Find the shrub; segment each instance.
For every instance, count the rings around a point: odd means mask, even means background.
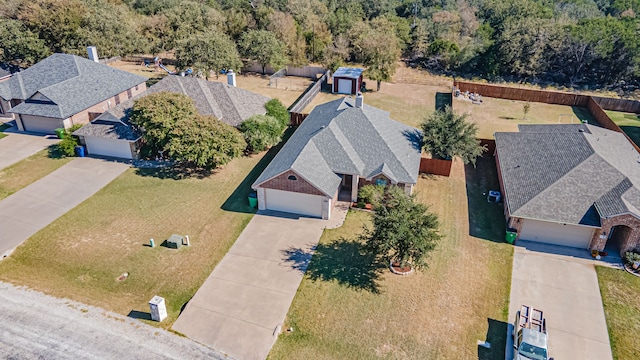
[[[275,98],[277,99],[272,99],[268,101],[265,105],[267,111],[266,115],[271,116],[275,118],[279,121],[283,128],[287,127],[290,119],[288,111],[279,99]]]
[[[383,198],[385,190],[385,187],[381,185],[375,185],[369,184],[371,185],[366,185],[361,188],[358,193],[360,199],[365,203],[371,204],[374,209],[381,205],[381,202]]]
[[[79,141],[77,137],[73,135],[72,136],[73,132],[77,130],[83,126],[79,124],[75,124],[70,128],[65,130],[65,135],[63,139],[57,144],[57,150],[61,153],[63,157],[70,157],[75,156],[75,147],[79,145]]]
[[[244,138],[247,143],[247,150],[250,152],[261,152],[279,143],[285,127],[274,117],[263,115],[256,115],[251,117],[241,124],[238,128],[243,134]]]
[[[634,262],[640,262],[640,254],[633,252],[626,252],[625,255],[625,262],[630,266],[634,264]]]

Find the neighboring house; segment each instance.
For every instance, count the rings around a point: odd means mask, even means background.
[[[576,124],[572,125],[519,125],[520,132],[495,134],[496,144],[496,159],[508,226],[517,230],[520,239],[602,251],[606,247],[622,252],[637,248],[640,242],[640,171],[639,154],[623,134],[591,125]]]
[[[251,116],[266,113],[265,104],[270,98],[220,82],[213,82],[191,77],[167,76],[143,93],[107,111],[89,124],[74,132],[86,146],[89,154],[132,159],[136,157],[142,135],[132,129],[129,122],[129,116],[135,100],[154,93],[165,92],[184,94],[192,99],[198,112],[202,115],[210,115],[232,126],[237,126]]]
[[[76,124],[85,124],[110,108],[146,90],[145,78],[77,56],[65,54],[54,54],[27,69],[16,74],[6,81],[0,83],[0,105],[5,113],[13,113],[18,130],[49,134],[55,133],[55,128],[69,128]]]
[[[421,135],[417,129],[390,119],[388,112],[364,104],[361,95],[354,99],[349,97],[332,101],[315,107],[251,187],[257,191],[259,208],[286,212],[328,219],[335,201],[356,201],[359,187],[367,184],[396,185],[401,187],[410,194],[418,178],[421,153],[420,143]]]
[[[363,78],[363,73],[364,69],[360,68],[340,67],[334,73],[332,77],[332,93],[356,95],[360,90],[362,86]]]

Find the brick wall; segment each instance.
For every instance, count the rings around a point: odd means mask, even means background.
[[[134,87],[126,90],[112,97],[92,106],[91,107],[71,116],[69,122],[69,126],[77,124],[86,124],[90,122],[95,113],[102,113],[115,106],[119,103],[123,102],[136,95],[146,90],[146,83],[142,83]],[[116,97],[120,98],[118,102],[116,102]]]
[[[629,227],[631,230],[623,240],[620,246],[621,253],[635,249],[640,250],[640,219],[630,214],[626,214],[607,218],[601,218],[601,229],[595,231],[590,243],[589,249],[594,249],[599,251],[603,251],[607,243],[608,238],[612,228],[618,225],[623,225]]]
[[[310,194],[317,195],[325,195],[316,188],[294,172],[289,170],[260,185],[260,187],[294,192]],[[291,176],[296,176],[297,180],[289,180],[288,177]]]

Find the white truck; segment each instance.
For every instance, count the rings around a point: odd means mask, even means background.
[[[514,355],[513,360],[554,360],[548,357],[548,338],[546,326],[546,321],[541,310],[532,307],[527,305],[522,305],[520,310],[516,314],[513,333]]]

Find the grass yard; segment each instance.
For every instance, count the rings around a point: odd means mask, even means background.
[[[510,290],[512,247],[503,242],[505,226],[501,206],[488,203],[482,193],[497,186],[495,163],[492,158],[480,159],[476,169],[470,166],[464,167],[459,160],[455,162],[450,178],[432,176],[420,179],[416,191],[419,200],[430,205],[440,218],[441,232],[446,236],[432,255],[428,270],[404,277],[391,274],[386,268],[371,265],[367,256],[361,256],[361,244],[355,239],[363,226],[371,220],[367,213],[352,210],[341,228],[325,231],[288,314],[284,328],[293,327],[294,331],[282,333],[270,354],[269,359],[368,359],[380,357],[394,359],[503,359]],[[477,341],[486,339],[492,343],[490,351],[477,346]]]
[[[640,351],[640,338],[637,336],[640,331],[640,296],[640,278],[634,276],[623,270],[619,270],[606,267],[596,266],[600,289],[603,301],[604,308],[613,358],[619,360],[636,358]]]
[[[93,196],[32,237],[15,251],[12,256],[0,262],[0,279],[16,284],[25,285],[51,295],[68,298],[134,317],[148,318],[148,302],[155,294],[166,298],[169,318],[159,326],[167,328],[175,321],[182,306],[191,298],[232,244],[251,218],[254,212],[248,205],[247,197],[251,184],[274,155],[273,151],[268,153],[236,159],[210,176],[179,179],[170,172],[148,169],[130,169]],[[174,250],[162,246],[148,247],[149,238],[154,238],[157,245],[174,233],[190,235],[192,246]],[[118,276],[126,272],[130,275],[125,281],[117,281]]]
[[[618,112],[614,111],[606,111],[606,112],[613,121],[633,140],[635,144],[640,144],[640,114]]]
[[[1,170],[0,171],[0,200],[5,198],[23,188],[40,179],[64,165],[73,159],[72,157],[63,158],[57,157],[49,157],[50,150],[45,149],[19,162]]]
[[[12,126],[5,123],[1,123],[3,124],[0,124],[0,139],[7,136],[4,132],[5,130],[11,127]]]

